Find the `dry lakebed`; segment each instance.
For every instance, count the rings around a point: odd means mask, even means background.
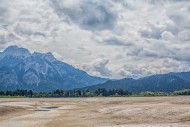
[[[184,96],[180,97],[107,97],[85,98],[0,98],[0,127],[190,127],[190,97]]]

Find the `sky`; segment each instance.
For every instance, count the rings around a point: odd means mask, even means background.
[[[32,53],[33,51],[42,52],[52,52],[54,56],[58,59],[84,71],[91,75],[103,77],[119,79],[128,77],[137,78],[155,74],[159,74],[173,72],[190,71],[190,1],[188,0],[103,0],[20,0],[0,0],[0,51],[3,51],[8,45],[17,45],[29,49]]]

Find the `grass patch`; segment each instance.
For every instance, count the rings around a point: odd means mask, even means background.
[[[24,96],[0,96],[0,98],[27,98]]]

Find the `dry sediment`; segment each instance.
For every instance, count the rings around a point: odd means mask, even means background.
[[[35,99],[36,98],[31,99],[27,98],[23,99],[16,98],[12,99],[0,99],[0,126],[3,127],[37,127],[35,126],[42,127],[172,127],[190,127],[190,97],[103,97],[99,98],[69,98]]]

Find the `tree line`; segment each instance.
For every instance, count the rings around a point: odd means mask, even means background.
[[[113,89],[107,90],[104,88],[99,88],[99,89],[94,91],[86,90],[67,90],[58,89],[54,91],[50,92],[34,92],[31,90],[12,90],[0,91],[0,96],[8,96],[12,97],[16,96],[27,97],[41,98],[42,97],[92,97],[105,96],[103,97],[112,96],[170,96],[175,95],[173,96],[182,95],[190,95],[190,90],[185,90],[175,91],[170,93],[162,92],[143,92],[135,94],[128,91],[129,90],[124,90],[119,88],[117,89]]]
[[[182,90],[176,91],[172,94],[177,95],[188,95],[189,97],[190,93],[190,90],[188,89],[184,89],[186,90]]]
[[[31,90],[14,90],[12,91],[8,90],[4,91],[0,91],[0,96],[16,96],[33,97],[87,97],[104,96],[127,96],[131,94],[127,90],[119,89],[106,90],[105,88],[101,88],[95,91],[89,91],[88,89],[86,90],[69,90],[65,91],[67,90],[58,89],[54,91],[50,92],[34,92]]]
[[[12,90],[0,91],[0,96],[20,96],[33,97],[34,93],[32,90],[21,90],[17,89],[19,90],[14,90],[10,91]]]

